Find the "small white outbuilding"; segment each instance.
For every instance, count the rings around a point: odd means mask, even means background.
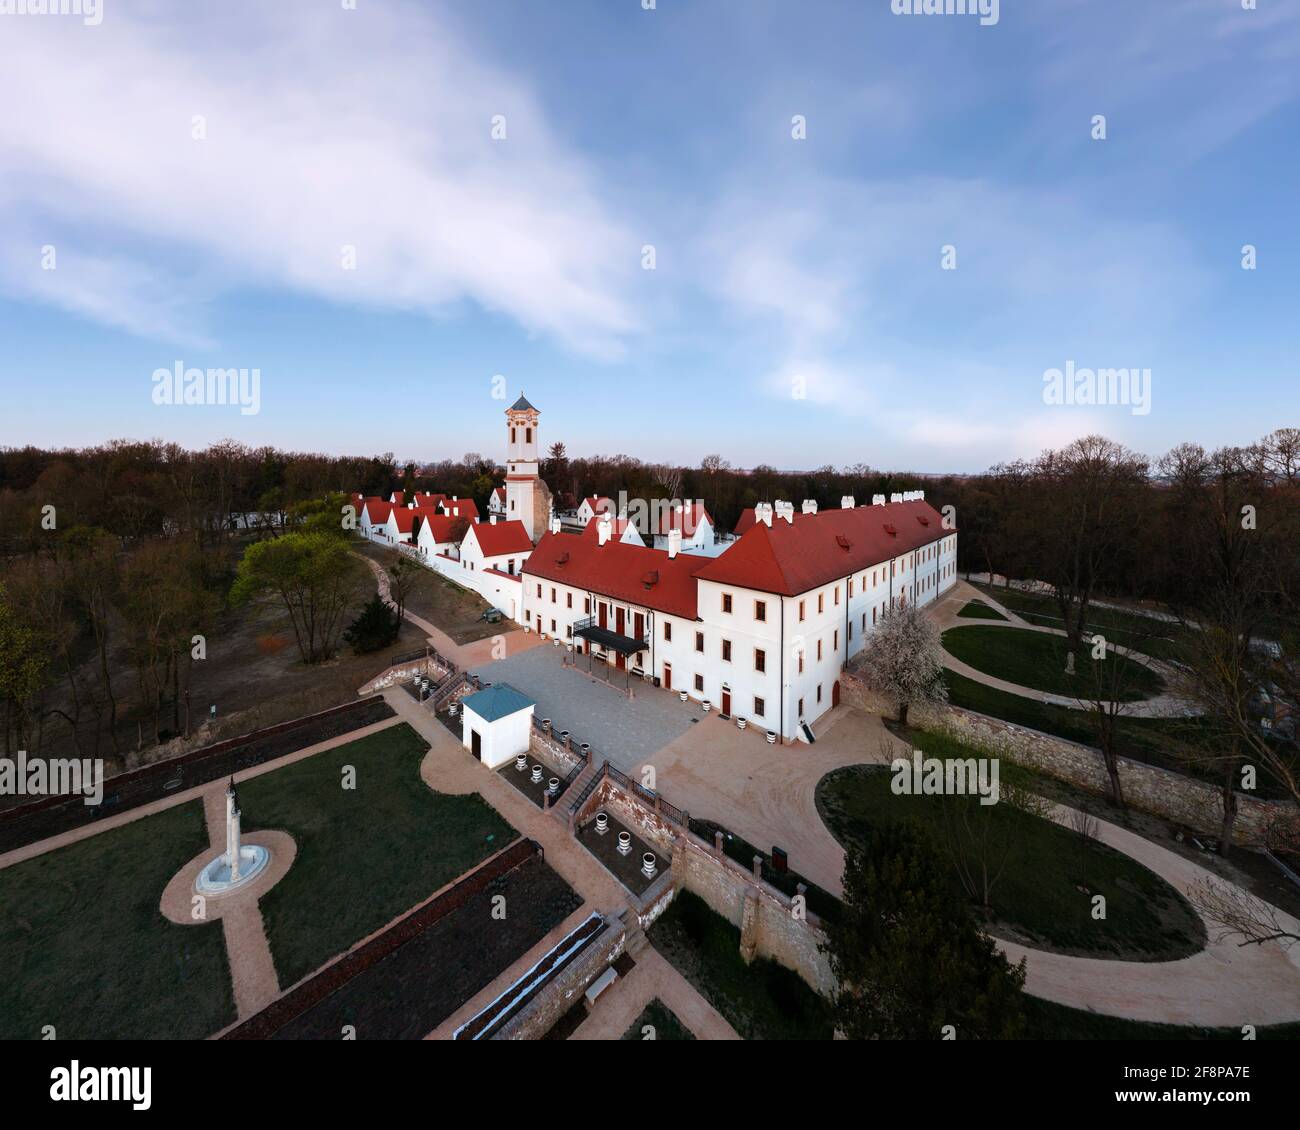
[[[462,699],[463,746],[490,768],[494,769],[512,760],[521,753],[528,753],[536,703],[509,684],[499,683]]]

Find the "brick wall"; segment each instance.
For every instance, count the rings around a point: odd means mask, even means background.
[[[947,704],[937,708],[912,708],[911,721],[919,727],[946,734],[981,751],[1007,759],[1098,794],[1108,793],[1108,779],[1101,753],[1097,749]],[[1219,834],[1222,817],[1221,795],[1216,787],[1174,771],[1120,757],[1120,779],[1126,801],[1134,807],[1212,836]],[[1294,807],[1239,792],[1235,835],[1239,843],[1257,847],[1265,845],[1269,829],[1281,822],[1298,820]],[[841,675],[841,701],[870,713],[894,715],[894,707],[868,688],[859,677],[846,669]]]

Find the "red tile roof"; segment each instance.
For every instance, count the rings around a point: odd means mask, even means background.
[[[399,490],[393,492],[390,496],[390,500],[393,505],[400,506],[405,506],[405,496],[403,491]]]
[[[713,520],[701,502],[684,503],[681,511],[670,511],[661,515],[658,533],[665,536],[673,528],[681,530],[684,537],[690,538],[705,520],[713,526]]]
[[[420,507],[413,512],[419,516],[420,525],[417,529],[417,535],[425,524],[429,527],[432,539],[437,544],[444,544],[452,541],[450,534],[452,526],[456,523],[457,519],[438,513],[432,509]]]
[[[754,526],[757,522],[755,508],[751,507],[743,510],[732,533],[738,538]],[[797,522],[808,516],[797,510],[794,514],[794,518]],[[773,521],[777,520],[774,512]]]
[[[533,544],[522,521],[481,522],[470,527],[466,534],[466,539],[474,536],[484,557],[492,557],[515,553],[528,553],[532,551]]]
[[[412,534],[416,512],[412,509],[394,506],[391,512],[391,518],[394,523],[399,534]]]
[[[634,524],[628,518],[616,518],[610,515],[611,529],[611,539],[616,540],[622,537],[629,526]],[[598,514],[589,520],[580,535],[589,538],[594,541],[598,541],[598,528],[602,515]]]
[[[693,620],[697,617],[695,573],[711,560],[692,554],[680,554],[670,559],[665,550],[626,544],[613,540],[602,546],[585,535],[547,532],[541,539],[522,568],[529,576],[561,583],[618,600]]]
[[[457,516],[472,520],[480,515],[476,503],[471,499],[460,499],[454,500],[444,496],[441,502],[441,506],[446,513],[450,514],[454,511],[458,511]]]
[[[389,515],[393,508],[392,504],[376,496],[365,498],[364,508],[370,524],[374,525],[386,523]]]
[[[943,528],[941,515],[924,500],[842,510],[829,510],[805,516],[796,513],[794,524],[774,516],[772,528],[756,523],[737,542],[698,571],[699,579],[783,595],[797,595],[936,541],[956,531]]]

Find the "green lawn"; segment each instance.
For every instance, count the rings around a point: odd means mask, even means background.
[[[0,1039],[40,1039],[44,1026],[53,1026],[56,1039],[201,1039],[235,1020],[232,985],[220,923],[186,926],[170,923],[158,909],[163,890],[175,874],[209,844],[201,803],[192,802],[132,822],[0,871],[0,950],[6,961],[0,984]]]
[[[972,600],[967,602],[957,614],[959,617],[1005,621],[1006,617],[985,602],[977,600]]]
[[[1043,702],[988,686],[958,673],[946,670],[943,675],[948,688],[950,704],[1044,732],[1072,741],[1095,746],[1098,740],[1092,712]],[[1174,753],[1194,741],[1198,732],[1196,719],[1120,717],[1117,722],[1121,755],[1155,764],[1170,766],[1177,764]]]
[[[794,972],[770,960],[758,958],[746,966],[739,953],[740,931],[695,895],[683,889],[650,929],[648,937],[653,945],[704,996],[744,1039],[796,1040],[832,1038],[833,1030],[829,1005]]]
[[[1186,630],[1180,625],[1137,613],[1106,608],[1090,607],[1086,626],[1089,631],[1100,631],[1111,642],[1130,647],[1159,659],[1178,659],[1182,651],[1182,640]],[[1060,629],[1064,627],[1055,598],[1014,589],[990,588],[985,585],[974,585],[977,589],[988,593],[1001,604],[1033,624]]]
[[[515,838],[515,830],[478,795],[457,796],[434,793],[422,782],[418,770],[428,746],[409,726],[399,725],[256,778],[238,787],[246,826],[286,831],[295,838],[298,856],[287,874],[260,902],[281,986],[287,987],[415,905]],[[343,766],[356,768],[355,789],[341,788]]]
[[[1016,628],[972,625],[951,628],[942,634],[942,645],[949,654],[981,672],[1038,691],[1074,697],[1086,697],[1096,682],[1081,674],[1067,675],[1064,669],[1066,650],[1064,637]],[[1152,669],[1111,651],[1103,662],[1121,665],[1125,670],[1121,676],[1119,701],[1134,701],[1151,697],[1163,690],[1163,681]],[[1101,662],[1084,653],[1076,658],[1081,671],[1084,665]],[[1107,675],[1103,684],[1108,687],[1114,685]]]
[[[648,1026],[654,1029],[654,1040],[689,1041],[696,1039],[694,1035],[663,1002],[656,997],[646,1007],[625,1033],[621,1040],[645,1040],[647,1036],[644,1029]]]
[[[1024,1003],[1028,1027],[1026,1038],[1032,1040],[1220,1040],[1224,1041],[1241,1040],[1244,1034],[1240,1028],[1205,1028],[1136,1021],[1102,1015],[1072,1008],[1025,994]],[[1256,1032],[1256,1039],[1300,1040],[1300,1023],[1259,1027]]]
[[[1084,839],[1072,830],[1000,803],[985,810],[991,839],[1003,838],[1011,844],[1004,871],[992,890],[990,932],[1035,946],[1073,954],[1128,960],[1162,961],[1180,959],[1202,950],[1206,940],[1203,925],[1183,897],[1161,878],[1129,857],[1102,844]],[[852,766],[829,773],[818,784],[816,802],[828,829],[845,845],[865,842],[872,828],[893,820],[914,820],[929,829],[940,844],[948,844],[942,805],[970,805],[978,802],[967,797],[897,796],[891,790],[891,772],[883,766]],[[914,731],[908,736],[914,747],[939,758],[976,756],[974,752],[948,738]],[[1028,777],[1004,759],[999,765],[1003,784],[1022,782]],[[1092,919],[1093,896],[1105,896],[1106,918]],[[954,897],[965,897],[953,869]]]

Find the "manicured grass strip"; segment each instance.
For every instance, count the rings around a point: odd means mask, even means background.
[[[653,1040],[687,1041],[694,1040],[694,1035],[661,1000],[655,998],[645,1008],[621,1038],[625,1041],[648,1039],[648,1035],[645,1030],[648,1026],[653,1029]]]
[[[231,978],[220,922],[185,927],[166,920],[158,908],[162,892],[175,873],[209,844],[201,804],[195,801],[137,820],[0,871],[0,951],[5,957],[5,971],[0,980],[0,1039],[41,1039],[44,1026],[52,1026],[57,1040],[155,1039],[202,1039],[235,1019]]]
[[[1210,1028],[1173,1025],[1123,1019],[1084,1011],[1025,994],[1023,1000],[1028,1025],[1027,1040],[1209,1040],[1240,1041],[1244,1035],[1240,1028]],[[1300,1022],[1261,1027],[1256,1030],[1256,1039],[1300,1040]]]
[[[982,601],[972,600],[967,602],[957,614],[959,617],[1005,621],[1007,618],[995,609]]]
[[[1160,659],[1177,659],[1182,651],[1182,642],[1187,630],[1179,624],[1136,613],[1090,605],[1087,621],[1088,631],[1099,631],[1111,641]],[[1064,628],[1059,607],[1053,598],[1016,589],[990,588],[986,585],[974,585],[978,590],[986,592],[1004,606],[1030,622],[1044,627]]]
[[[833,1038],[833,1027],[828,1004],[794,972],[768,959],[757,958],[747,966],[739,955],[740,930],[712,910],[701,898],[687,891],[681,891],[649,931],[650,942],[704,996],[744,1039],[800,1040]]]
[[[990,931],[996,935],[1071,954],[1141,961],[1168,961],[1190,956],[1204,948],[1206,940],[1203,924],[1183,897],[1159,876],[1126,855],[1053,822],[1013,808],[1003,800],[978,814],[987,821],[989,843],[1008,842],[1007,853],[996,849],[989,855],[990,867],[1006,864],[992,891]],[[852,766],[828,773],[818,784],[816,801],[828,829],[845,845],[866,842],[872,829],[891,821],[911,820],[922,825],[945,847],[951,840],[942,805],[978,805],[971,797],[895,795],[891,789],[891,772],[883,766]],[[976,754],[946,737],[914,732],[908,736],[927,756],[965,758]],[[1100,894],[1106,899],[1106,919],[1093,920],[1093,898]],[[965,897],[953,869],[954,897]],[[1014,780],[1014,770],[1003,761],[1007,779]]]
[[[298,854],[288,874],[260,902],[281,987],[290,985],[415,905],[515,838],[515,830],[478,795],[454,796],[432,792],[420,779],[419,768],[428,746],[407,724],[391,728],[251,780],[238,788],[246,825],[285,831],[295,838]],[[342,788],[344,766],[355,769],[355,789]]]
[[[943,632],[942,645],[949,654],[983,673],[1038,691],[1074,697],[1086,697],[1097,682],[1080,674],[1070,675],[1065,672],[1066,642],[1065,637],[1023,629],[979,626],[961,626]],[[1081,670],[1085,664],[1101,663],[1118,664],[1125,669],[1120,686],[1120,701],[1133,701],[1154,696],[1163,689],[1163,680],[1152,669],[1111,651],[1105,660],[1093,660],[1087,651],[1075,658]],[[1100,685],[1109,687],[1115,684],[1105,675]]]

